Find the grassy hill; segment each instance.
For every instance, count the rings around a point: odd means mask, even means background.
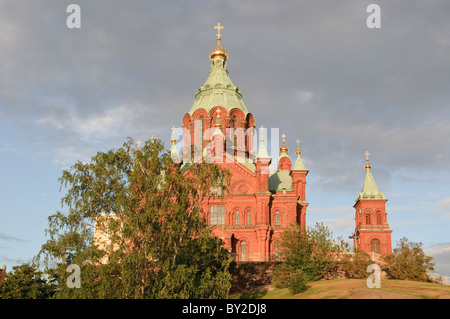
[[[381,288],[368,288],[365,279],[338,279],[334,280],[324,280],[310,283],[311,288],[303,293],[292,295],[288,289],[274,289],[247,296],[251,298],[274,299],[450,299],[450,286],[443,285],[432,283],[401,280],[381,280]]]

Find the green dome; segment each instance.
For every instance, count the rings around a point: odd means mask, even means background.
[[[217,106],[224,107],[227,111],[228,115],[232,109],[238,109],[242,110],[245,117],[248,113],[247,109],[242,99],[242,95],[238,87],[234,86],[230,78],[228,73],[226,60],[219,56],[215,58],[211,62],[211,69],[208,77],[203,86],[198,89],[195,95],[195,100],[189,112],[191,117],[195,111],[199,109],[204,109],[208,112],[213,108]]]

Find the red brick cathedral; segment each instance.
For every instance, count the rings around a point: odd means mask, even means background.
[[[232,82],[228,74],[227,65],[228,53],[220,46],[221,35],[220,31],[223,27],[219,24],[215,27],[217,31],[217,46],[210,54],[211,68],[205,84],[197,90],[194,102],[189,112],[184,116],[182,124],[184,141],[182,170],[186,161],[190,161],[192,153],[194,162],[204,160],[216,163],[233,174],[224,200],[212,195],[203,208],[213,233],[222,239],[236,261],[268,261],[278,256],[279,250],[278,238],[281,232],[289,225],[295,223],[305,226],[305,215],[308,204],[305,198],[305,188],[307,172],[300,157],[301,152],[298,148],[293,161],[289,155],[284,133],[276,170],[269,167],[272,161],[265,146],[263,137],[265,130],[260,127],[259,147],[254,140],[257,132],[253,115],[248,111],[243,101],[241,92]],[[174,156],[178,156],[174,148],[176,140],[172,138],[172,149]]]
[[[212,190],[212,195],[203,206],[205,217],[215,235],[222,239],[236,261],[262,261],[277,260],[280,250],[279,241],[281,233],[291,224],[298,224],[305,227],[307,204],[305,193],[307,171],[300,156],[299,145],[292,160],[289,151],[285,144],[285,134],[282,135],[282,143],[275,168],[269,167],[272,161],[265,146],[264,128],[259,129],[259,146],[255,143],[257,132],[253,115],[248,111],[243,101],[241,92],[231,81],[227,68],[228,53],[221,46],[221,28],[220,22],[216,27],[217,31],[217,46],[209,55],[211,68],[206,82],[196,91],[194,104],[182,120],[183,134],[183,143],[182,170],[186,163],[203,161],[214,162],[233,173],[227,193],[222,201]],[[356,227],[354,243],[356,247],[368,252],[373,251],[384,253],[391,252],[390,231],[386,221],[385,200],[383,195],[373,188],[374,183],[368,166],[365,184],[356,204]],[[175,145],[176,139],[172,137],[172,155],[180,160]],[[365,188],[369,189],[369,193],[366,197]]]

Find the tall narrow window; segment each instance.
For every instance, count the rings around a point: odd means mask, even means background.
[[[370,214],[368,211],[366,214],[366,224],[370,224]]]
[[[201,126],[201,130],[200,134],[201,138],[201,147],[205,146],[203,144],[204,141],[203,136],[205,130],[204,123],[204,117],[202,116],[200,116]]]
[[[275,214],[275,226],[280,226],[280,215],[279,211],[276,211]]]
[[[245,242],[241,242],[241,261],[246,261],[246,254],[247,256],[246,248],[246,244]]]
[[[240,223],[240,213],[241,212],[237,211],[235,213],[235,225],[239,225]]]
[[[223,205],[211,205],[210,210],[210,225],[224,225],[225,223],[225,206]]]
[[[382,214],[379,210],[376,215],[377,219],[377,224],[381,225],[382,224],[382,220],[381,216],[382,218],[381,214]]]
[[[247,225],[251,225],[252,224],[252,220],[251,211],[249,211],[251,210],[247,211],[247,216],[246,214],[247,219],[246,223]]]
[[[233,116],[231,120],[231,125],[233,129],[234,143],[234,147],[237,148],[237,136],[236,132],[237,124],[237,120],[236,116]]]

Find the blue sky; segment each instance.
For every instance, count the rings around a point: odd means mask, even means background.
[[[450,275],[450,114],[450,41],[449,2],[445,0],[358,1],[354,0],[282,1],[107,1],[5,0],[0,5],[0,262],[10,267],[32,260],[46,239],[47,217],[61,209],[58,179],[63,171],[78,160],[87,160],[97,152],[121,146],[128,136],[136,140],[149,139],[153,134],[169,143],[172,126],[178,126],[194,101],[194,94],[206,79],[209,71],[208,53],[216,46],[214,25],[220,21],[223,26],[222,46],[229,52],[228,69],[233,83],[240,88],[247,108],[255,117],[257,127],[277,128],[287,135],[286,141],[292,156],[296,148],[295,139],[300,138],[304,164],[310,170],[307,180],[307,225],[322,221],[338,236],[347,238],[354,229],[354,201],[361,189],[364,177],[365,151],[371,152],[372,173],[380,190],[388,198],[387,209],[394,247],[401,237],[422,243],[427,252],[435,258],[437,273]],[[68,29],[66,8],[71,2],[81,6],[81,29]],[[381,29],[368,29],[366,8],[372,2],[381,6]]]

